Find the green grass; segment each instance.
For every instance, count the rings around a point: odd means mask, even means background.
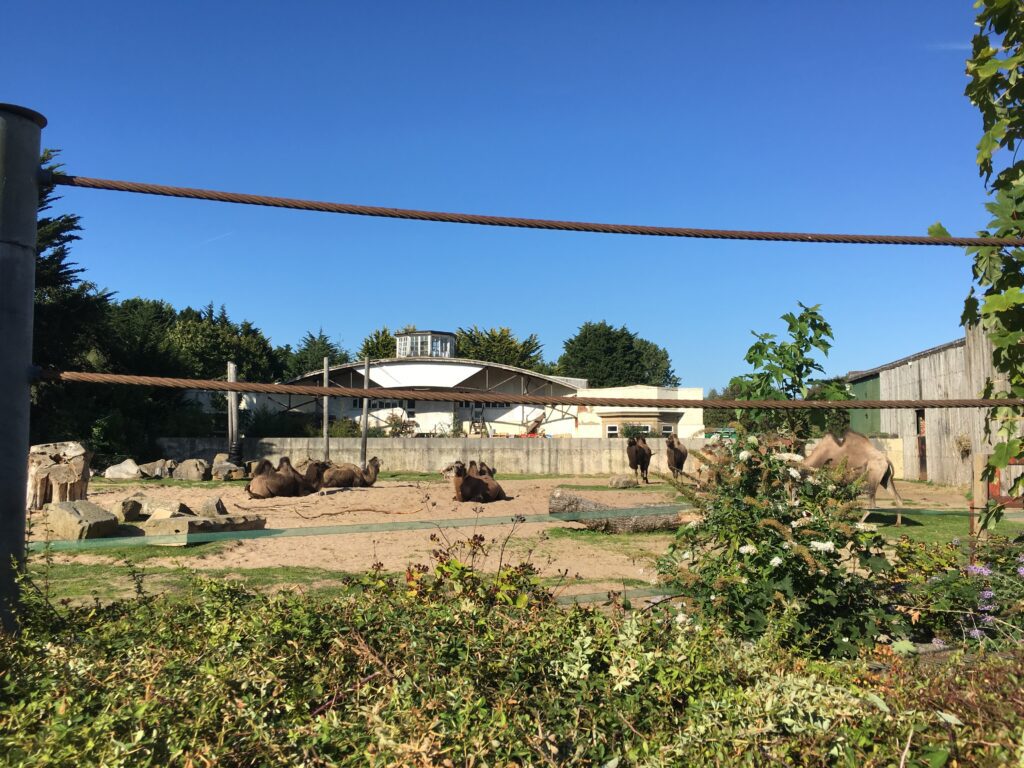
[[[929,543],[946,543],[955,538],[967,539],[969,535],[969,517],[967,512],[937,511],[924,511],[905,509],[902,516],[903,526],[896,526],[896,512],[871,512],[866,522],[879,525],[879,532],[890,540],[905,535],[914,540]],[[993,533],[1012,537],[1024,532],[1024,521],[1018,516],[1006,518],[995,526]]]
[[[556,487],[569,490],[580,490],[595,491],[618,492],[626,491],[633,492],[647,492],[669,494],[675,494],[675,488],[666,483],[661,483],[643,484],[635,487],[623,488],[613,488],[606,484],[560,484]]]

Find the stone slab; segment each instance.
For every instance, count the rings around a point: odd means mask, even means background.
[[[44,508],[44,523],[52,539],[74,540],[100,538],[117,534],[119,522],[114,514],[89,501],[81,500],[49,503]]]

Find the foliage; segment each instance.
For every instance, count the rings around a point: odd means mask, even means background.
[[[408,420],[401,414],[393,413],[388,415],[385,420],[384,429],[388,437],[401,437],[410,436],[414,434],[416,430],[416,421]]]
[[[976,23],[979,29],[972,42],[972,54],[966,65],[970,81],[964,93],[981,114],[983,133],[977,147],[977,165],[990,190],[991,200],[985,205],[993,218],[979,236],[1024,237],[1024,161],[1016,157],[1024,131],[1024,8],[1017,0],[978,0]],[[987,381],[983,397],[1024,397],[1024,346],[1019,343],[1024,336],[1024,248],[990,246],[968,248],[967,253],[973,256],[973,280],[962,318],[964,326],[980,325],[993,345],[992,365],[1005,383],[999,386]],[[986,479],[991,480],[995,470],[1006,466],[1010,458],[1024,458],[1024,442],[1019,441],[1021,408],[999,406],[989,414],[996,423],[1000,441],[986,471]],[[982,521],[985,527],[1001,516],[1001,509],[991,506]],[[1014,483],[1011,493],[1019,496],[1024,489],[1024,475]],[[949,236],[940,223],[928,230],[934,236]]]
[[[625,326],[617,329],[605,322],[585,322],[573,337],[564,342],[564,351],[558,361],[558,373],[565,376],[585,378],[591,387],[610,387],[643,384],[657,386],[679,386],[679,380],[672,370],[667,351],[629,331]]]
[[[319,435],[318,425],[313,424],[314,417],[306,413],[290,411],[281,411],[263,407],[250,410],[240,410],[240,432],[247,437],[303,437]]]
[[[267,596],[234,582],[192,578],[189,592],[176,598],[148,597],[143,572],[134,567],[137,598],[109,605],[54,609],[28,589],[29,607],[21,635],[0,637],[0,752],[10,764],[87,765],[582,765],[586,766],[771,765],[913,766],[1017,764],[1022,756],[1019,742],[1024,653],[1014,649],[1002,657],[927,668],[886,655],[883,664],[831,664],[795,656],[773,635],[749,644],[670,606],[626,615],[613,601],[608,610],[558,607],[528,564],[504,565],[487,576],[478,569],[483,553],[501,545],[476,537],[465,542],[438,541],[433,562],[397,576],[375,570],[358,577],[338,576],[332,597],[279,591]]]
[[[905,634],[902,617],[888,608],[887,596],[879,587],[891,565],[884,553],[884,539],[851,519],[857,487],[840,481],[841,470],[808,472],[800,467],[797,456],[781,452],[783,441],[741,433],[739,437],[700,455],[711,479],[706,490],[695,490],[689,484],[677,483],[677,489],[703,513],[703,520],[683,527],[659,567],[664,577],[686,595],[705,620],[720,621],[739,637],[756,638],[771,630],[790,644],[824,656],[852,656],[885,636],[893,637]]]
[[[522,340],[518,339],[508,327],[481,329],[475,325],[468,329],[459,327],[456,334],[456,346],[459,357],[497,363],[532,370],[542,371],[546,368],[542,356],[542,346],[535,334],[531,334]]]
[[[348,352],[338,343],[331,341],[326,335],[321,327],[315,335],[308,331],[302,339],[298,348],[293,350],[288,346],[279,349],[278,353],[283,365],[285,378],[292,379],[314,371],[322,371],[324,357],[328,358],[330,366],[348,363],[351,358]]]
[[[646,438],[651,436],[649,428],[639,424],[633,423],[623,423],[620,428],[620,436],[625,439],[638,437],[642,437]]]
[[[175,324],[168,332],[168,340],[178,355],[188,376],[193,378],[214,379],[225,379],[227,362],[232,361],[237,364],[239,380],[256,381],[270,381],[280,379],[285,369],[264,333],[247,320],[237,323],[230,319],[223,305],[216,314],[212,302],[201,310],[187,308],[181,311]]]
[[[368,358],[371,360],[395,358],[397,354],[397,341],[386,325],[381,328],[375,330],[364,338],[357,354],[357,359],[364,360]]]
[[[824,369],[814,356],[814,349],[827,356],[833,337],[832,329],[820,312],[820,305],[808,306],[798,302],[801,311],[798,315],[790,312],[780,318],[786,322],[789,341],[777,340],[775,334],[752,332],[757,340],[746,353],[745,360],[755,368],[752,373],[732,379],[740,399],[757,400],[845,400],[852,399],[843,381],[834,379],[811,379],[814,373],[824,373]],[[812,420],[809,410],[751,410],[737,413],[737,417],[747,425],[762,431],[781,431],[801,442],[810,436]],[[828,426],[841,427],[841,420]]]

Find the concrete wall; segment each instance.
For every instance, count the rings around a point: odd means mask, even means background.
[[[517,474],[607,475],[629,472],[625,439],[593,438],[551,439],[533,438],[372,438],[368,440],[368,457],[378,456],[385,471],[434,472],[456,459],[485,461],[502,475]],[[283,455],[296,461],[306,457],[322,459],[323,442],[321,438],[247,438],[242,441],[245,460],[267,458],[275,462]],[[225,439],[160,438],[158,442],[166,458],[210,458],[226,449]],[[356,438],[330,438],[331,461],[358,463],[360,440]],[[650,473],[667,473],[664,439],[651,437],[648,442],[653,452]],[[682,440],[692,453],[708,442],[702,438]],[[695,473],[697,461],[690,456],[684,469]]]

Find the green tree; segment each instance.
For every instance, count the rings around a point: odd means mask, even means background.
[[[576,335],[564,342],[564,350],[558,361],[558,373],[566,376],[586,378],[592,387],[607,387],[643,384],[658,386],[678,386],[679,379],[675,376],[666,350],[634,334],[625,327],[615,328],[604,321],[596,323],[587,321],[580,327]]]
[[[216,315],[212,303],[202,310],[187,308],[181,311],[175,324],[168,332],[168,340],[180,359],[188,376],[206,379],[220,379],[226,376],[226,362],[233,361],[237,364],[239,378],[250,381],[272,381],[284,375],[284,367],[266,336],[248,320],[237,323],[230,320],[224,307]]]
[[[397,354],[396,338],[386,325],[381,328],[375,330],[364,338],[357,354],[357,359],[362,360],[368,358],[372,360],[395,358]]]
[[[736,411],[722,409],[704,410],[704,425],[709,428],[729,426],[731,422],[736,421]],[[718,392],[716,388],[711,388],[705,398],[711,400],[720,399],[729,400],[742,399],[741,385],[735,376],[722,391]]]
[[[981,113],[983,133],[977,147],[977,165],[992,198],[985,206],[993,218],[979,236],[1024,238],[1024,160],[1017,157],[1020,142],[1024,139],[1024,8],[1018,0],[978,0],[976,25],[979,29],[972,42],[972,56],[967,62],[968,84],[964,93]],[[1006,386],[997,388],[991,380],[986,383],[984,397],[1024,397],[1024,280],[1024,248],[995,246],[968,248],[967,253],[973,257],[973,280],[962,318],[963,325],[979,324],[993,346],[993,367],[1006,379]],[[1006,466],[1011,459],[1024,459],[1024,442],[1020,438],[1022,409],[1015,407],[995,408],[989,416],[998,424],[997,433],[1002,443],[996,446],[986,471],[986,479],[992,479],[995,470]],[[993,507],[982,523],[986,526],[1001,516],[1001,510]],[[1015,481],[1010,495],[1020,495],[1024,488],[1024,475]],[[928,230],[934,236],[949,236],[940,223]]]
[[[814,373],[824,373],[824,369],[814,356],[815,350],[827,357],[833,337],[832,329],[819,310],[821,305],[807,306],[797,302],[802,311],[798,314],[788,312],[781,317],[787,324],[789,341],[779,341],[774,334],[752,332],[757,340],[746,353],[745,360],[754,367],[754,372],[732,379],[737,388],[738,399],[763,400],[849,400],[850,396],[844,384],[834,379],[812,379]],[[754,410],[737,412],[737,419],[762,431],[781,431],[801,442],[810,436],[812,421],[809,411],[793,410]]]
[[[337,365],[351,361],[351,355],[339,344],[332,341],[325,335],[322,328],[315,335],[311,332],[307,332],[297,349],[290,353],[285,361],[285,376],[289,378],[295,378],[312,371],[322,370],[324,357],[328,357],[330,365]]]
[[[542,346],[534,333],[521,340],[515,336],[509,328],[505,327],[482,329],[475,325],[468,329],[459,327],[456,334],[456,345],[459,357],[497,363],[532,370],[541,370],[545,365],[542,356]]]

